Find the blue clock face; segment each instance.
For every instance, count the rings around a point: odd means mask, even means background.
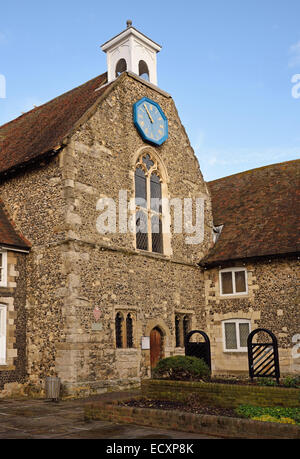
[[[143,139],[154,144],[158,145],[162,145],[168,137],[168,121],[164,113],[159,105],[155,102],[145,97],[140,100],[134,104],[134,123],[141,135]]]

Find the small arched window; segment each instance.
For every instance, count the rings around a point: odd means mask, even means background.
[[[116,342],[116,347],[118,348],[122,348],[123,346],[123,320],[124,322],[123,316],[119,311],[116,315],[115,320]]]
[[[186,314],[183,318],[183,334],[184,342],[185,344],[186,337],[189,332],[190,329],[189,318]]]
[[[132,348],[133,346],[133,321],[132,314],[128,313],[126,320],[126,325],[127,343],[127,348]]]
[[[145,61],[141,60],[139,63],[139,76],[147,81],[149,81],[150,80],[149,71],[148,67]]]
[[[116,70],[115,75],[117,77],[121,75],[121,73],[125,72],[127,69],[127,64],[125,59],[123,58],[119,60],[116,66]]]
[[[148,153],[139,157],[135,172],[135,192],[136,214],[136,248],[142,250],[147,250],[158,253],[163,253],[163,226],[162,221],[163,217],[162,212],[162,181],[161,176],[157,162],[152,159]]]
[[[190,330],[191,318],[189,314],[185,314],[177,313],[175,317],[175,329],[176,347],[184,347],[185,345],[185,341],[186,337]]]
[[[134,314],[130,312],[126,311],[119,312],[116,313],[115,320],[115,328],[116,348],[134,348]]]
[[[180,347],[181,346],[180,333],[180,319],[178,315],[176,315],[175,318],[175,333],[176,343],[176,347]]]

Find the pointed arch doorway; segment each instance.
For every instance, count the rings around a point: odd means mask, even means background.
[[[163,334],[160,328],[159,327],[155,327],[151,330],[150,335],[150,358],[151,370],[153,370],[156,366],[159,360],[163,358]]]

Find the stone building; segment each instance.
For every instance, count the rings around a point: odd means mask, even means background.
[[[290,228],[283,232],[277,225],[275,210],[265,215],[274,202],[294,199],[298,161],[269,167],[270,200],[258,186],[266,186],[266,176],[256,183],[261,171],[248,171],[249,183],[238,175],[207,184],[203,179],[200,168],[171,96],[157,86],[156,56],[160,46],[139,32],[128,22],[127,29],[101,47],[107,54],[107,72],[0,127],[0,194],[3,201],[0,217],[0,236],[2,263],[3,283],[0,287],[0,389],[7,389],[12,382],[34,387],[37,391],[43,389],[46,376],[58,375],[68,393],[82,394],[135,386],[143,378],[150,377],[152,369],[161,357],[184,353],[184,337],[188,330],[199,329],[206,331],[211,338],[213,372],[230,372],[247,369],[247,357],[240,340],[236,349],[221,349],[234,325],[223,322],[240,320],[244,334],[257,325],[271,328],[278,335],[283,364],[287,372],[297,371],[293,358],[291,337],[300,332],[298,309],[295,305],[296,241],[293,206],[281,206],[280,220],[289,218]],[[234,282],[247,289],[239,294],[220,295],[220,269],[238,269]],[[238,194],[232,195],[235,206],[229,201],[228,187],[245,188],[249,225],[244,222]],[[252,253],[253,241],[264,240],[264,228],[269,231],[267,249],[262,242]],[[290,184],[282,198],[281,177]]]
[[[208,334],[213,337],[212,348],[215,364],[215,372],[239,372],[248,370],[248,363],[244,356],[246,350],[246,339],[250,331],[259,328],[266,328],[274,333],[278,339],[281,373],[300,373],[299,344],[300,340],[299,277],[299,171],[300,161],[296,160],[259,168],[227,177],[208,183],[213,205],[213,219],[218,240],[208,255],[199,263],[204,267],[206,308],[211,320],[207,324]]]

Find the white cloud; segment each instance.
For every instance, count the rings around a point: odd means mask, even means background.
[[[292,45],[289,50],[289,56],[290,54],[289,63],[289,67],[296,67],[300,66],[300,41],[298,41],[298,42]]]

